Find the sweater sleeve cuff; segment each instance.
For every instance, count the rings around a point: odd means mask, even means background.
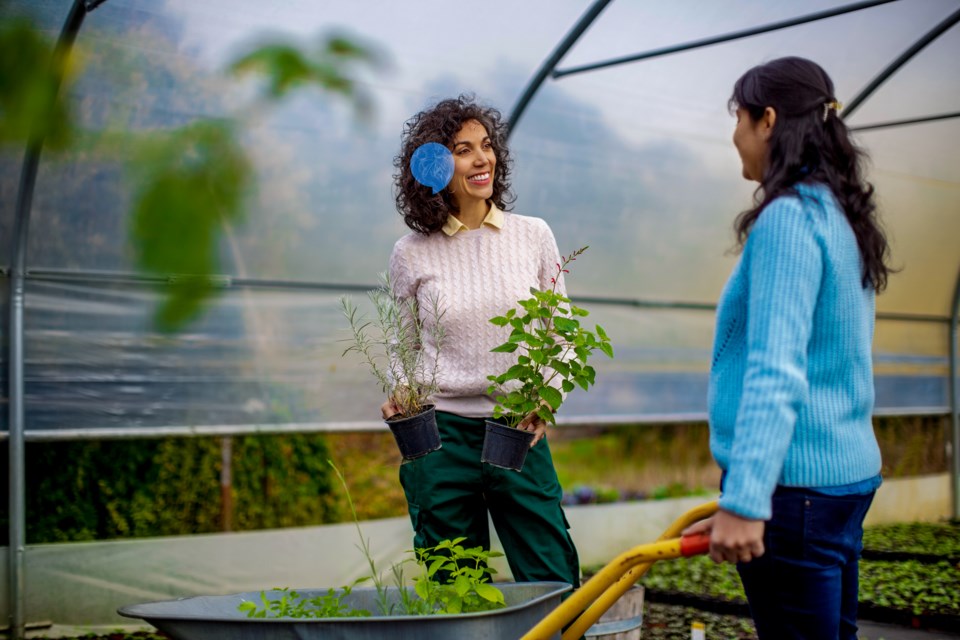
[[[738,482],[729,476],[725,479],[723,492],[719,500],[719,507],[744,518],[759,520],[769,520],[772,515],[772,491],[765,489],[758,484],[745,485],[742,481]]]

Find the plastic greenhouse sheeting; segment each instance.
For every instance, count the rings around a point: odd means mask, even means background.
[[[357,360],[341,357],[345,332],[335,290],[229,287],[212,303],[203,318],[178,335],[162,336],[149,323],[157,292],[145,284],[104,282],[90,274],[132,271],[127,222],[131,198],[123,147],[113,143],[112,130],[160,131],[205,117],[230,116],[250,96],[250,84],[226,78],[227,61],[267,37],[285,37],[302,44],[337,29],[378,49],[389,64],[360,78],[376,109],[370,122],[358,121],[345,105],[312,89],[302,91],[244,129],[244,142],[256,165],[258,183],[247,204],[247,221],[223,243],[221,271],[235,277],[351,285],[374,283],[404,227],[393,206],[390,177],[403,120],[437,98],[470,91],[508,113],[529,78],[590,3],[579,0],[486,3],[480,17],[474,5],[434,1],[287,2],[280,5],[249,0],[110,0],[89,14],[76,42],[82,65],[70,96],[87,135],[82,149],[41,157],[31,220],[26,298],[26,429],[376,420],[380,394]],[[954,0],[893,3],[743,40],[546,82],[518,122],[513,138],[515,211],[544,218],[552,225],[562,253],[591,245],[567,281],[573,294],[659,301],[714,303],[734,263],[732,219],[750,203],[752,186],[741,179],[727,103],[733,82],[746,68],[783,54],[817,59],[833,75],[840,100],[846,102],[919,37],[958,7]],[[938,322],[879,321],[875,343],[879,409],[943,409],[947,404],[947,318],[960,263],[960,167],[955,158],[960,119],[857,133],[872,157],[870,173],[893,244],[894,263],[903,268],[877,302],[881,313],[936,315]],[[598,363],[598,385],[587,394],[572,394],[564,416],[636,416],[703,412],[714,317],[709,311],[587,304],[615,341],[616,360]],[[702,0],[680,3],[624,0],[612,2],[558,66],[563,68],[786,19],[802,12],[795,3]],[[956,111],[960,103],[954,63],[960,56],[960,28],[954,27],[898,71],[849,121],[854,126]],[[11,230],[21,155],[0,153],[0,263],[9,264]],[[64,19],[68,2],[6,0],[0,19],[29,14],[53,38]],[[803,13],[838,7],[844,2],[818,0],[802,4]],[[1,279],[3,330],[6,337],[6,281]],[[0,355],[6,395],[7,350]]]

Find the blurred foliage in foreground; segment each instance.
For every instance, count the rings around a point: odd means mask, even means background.
[[[156,328],[168,332],[180,330],[202,312],[204,303],[220,290],[219,281],[210,277],[220,272],[220,241],[243,217],[244,195],[253,189],[253,166],[240,141],[245,127],[294,90],[310,85],[347,101],[360,119],[370,118],[372,103],[367,93],[353,80],[359,70],[379,68],[382,56],[342,35],[329,34],[310,50],[280,41],[265,42],[240,55],[228,68],[233,75],[256,75],[264,89],[226,118],[198,118],[183,126],[144,133],[131,130],[112,132],[127,156],[122,159],[132,180],[131,237],[137,269],[156,277],[164,296],[154,315]],[[61,51],[30,20],[19,18],[0,22],[0,146],[42,145],[46,150],[68,151],[73,141],[84,137],[71,104],[70,83],[79,73],[83,55]]]

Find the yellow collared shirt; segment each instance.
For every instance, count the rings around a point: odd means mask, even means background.
[[[490,209],[482,222],[482,225],[487,225],[501,230],[504,220],[504,214],[496,205],[491,203]],[[441,230],[448,236],[453,236],[461,230],[471,230],[451,213]]]

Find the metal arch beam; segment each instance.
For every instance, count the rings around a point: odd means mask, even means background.
[[[948,113],[914,118],[891,121],[877,123],[857,126],[852,126],[848,128],[849,131],[854,132],[866,131],[932,122],[956,118],[960,117],[960,112]]]
[[[507,140],[512,135],[517,123],[522,116],[533,97],[547,77],[551,73],[562,58],[576,42],[612,0],[596,0],[567,34],[550,55],[541,65],[537,72],[529,82],[511,112],[508,121]]]
[[[21,640],[25,633],[25,579],[24,562],[26,538],[25,524],[24,369],[24,291],[27,244],[29,233],[29,222],[43,139],[31,136],[26,145],[16,200],[11,253],[9,303],[9,394],[9,450],[9,524],[8,591],[9,631],[11,640]],[[54,49],[54,60],[61,59],[70,53],[88,10],[106,0],[74,0],[62,28]],[[58,93],[63,79],[59,77],[54,92]]]
[[[953,299],[951,321],[949,329],[949,364],[950,386],[949,394],[951,414],[951,483],[952,517],[956,519],[960,518],[960,368],[958,348],[958,332],[960,332],[960,270],[958,272]]]
[[[828,10],[818,12],[761,26],[672,46],[661,48],[586,65],[553,71],[552,75],[554,79],[575,74],[685,51],[748,37],[795,26],[864,9],[891,2],[897,0],[868,0]]]
[[[865,87],[860,93],[856,95],[842,111],[842,117],[846,119],[852,116],[868,97],[874,93],[880,86],[902,66],[928,45],[960,21],[960,10],[957,10],[924,35],[892,62]]]

